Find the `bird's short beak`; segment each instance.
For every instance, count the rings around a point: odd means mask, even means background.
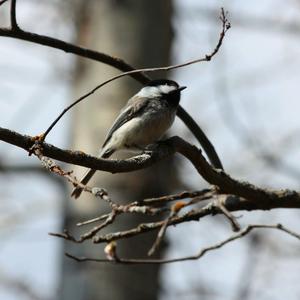
[[[183,86],[179,87],[176,91],[181,91],[187,88],[185,87],[187,86]]]

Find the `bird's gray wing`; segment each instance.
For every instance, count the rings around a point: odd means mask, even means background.
[[[118,129],[124,124],[130,120],[138,116],[142,113],[149,103],[149,99],[134,96],[130,99],[125,107],[121,112],[113,124],[108,133],[106,137],[102,147],[103,147],[107,144],[114,132]]]

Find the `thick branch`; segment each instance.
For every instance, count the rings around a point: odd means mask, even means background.
[[[128,172],[143,169],[152,165],[156,162],[160,161],[174,153],[174,152],[170,147],[166,146],[160,147],[165,151],[155,151],[152,156],[145,154],[124,160],[108,160],[90,156],[80,151],[76,151],[64,150],[47,143],[43,143],[43,155],[53,159],[68,163],[113,173],[117,173]],[[36,137],[22,135],[16,132],[0,127],[0,140],[16,146],[27,151],[31,148],[35,141]]]
[[[43,155],[69,163],[73,163],[101,170],[112,172],[126,172],[144,168],[177,152],[186,157],[194,166],[202,177],[210,183],[217,186],[219,193],[216,203],[212,202],[200,209],[193,209],[182,215],[169,218],[165,226],[174,225],[190,221],[196,221],[203,217],[225,212],[220,209],[220,204],[226,211],[249,210],[268,210],[274,208],[300,208],[300,193],[289,190],[283,190],[275,191],[259,188],[246,182],[241,182],[234,179],[221,170],[213,169],[202,155],[200,150],[178,137],[174,137],[158,145],[151,155],[141,155],[125,160],[108,160],[100,159],[86,155],[81,152],[74,152],[60,149],[51,145],[43,143]],[[93,243],[100,243],[109,242],[138,235],[146,232],[156,230],[160,228],[164,225],[164,220],[159,222],[140,224],[135,228],[124,231],[95,236],[93,238]],[[24,136],[6,129],[0,129],[0,139],[20,147],[27,150],[33,145],[36,138],[32,137]],[[57,236],[76,242],[82,242],[69,234],[65,235],[57,234]]]
[[[151,154],[145,154],[124,160],[109,160],[101,159],[87,155],[82,152],[63,150],[47,143],[43,143],[43,155],[61,161],[99,170],[115,173],[128,172],[146,168],[157,162],[167,158],[177,152],[187,158],[194,166],[200,175],[209,183],[218,187],[221,193],[234,195],[248,200],[245,202],[235,202],[228,201],[224,204],[228,210],[245,209],[268,209],[278,207],[300,207],[300,197],[299,193],[291,190],[283,190],[275,191],[259,188],[251,184],[233,179],[223,171],[212,168],[203,156],[198,148],[186,142],[178,137],[174,137],[163,143],[159,144]],[[22,135],[4,128],[0,128],[0,140],[1,140],[24,149],[28,151],[34,143],[35,138]]]

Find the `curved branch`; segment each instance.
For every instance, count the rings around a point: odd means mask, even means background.
[[[170,263],[181,262],[191,260],[197,260],[204,256],[205,254],[209,252],[220,248],[231,242],[232,242],[245,236],[255,229],[276,229],[282,231],[295,238],[300,239],[300,235],[297,233],[280,224],[271,225],[257,224],[253,224],[246,227],[239,232],[215,244],[208,247],[203,248],[194,255],[176,258],[166,259],[145,259],[123,258],[117,258],[113,260],[97,258],[79,257],[69,253],[65,253],[66,256],[78,262],[87,262],[110,263],[133,264],[165,264]]]
[[[180,106],[179,106],[177,110],[177,115],[182,121],[183,119],[185,124],[194,135],[202,147],[206,154],[213,167],[219,169],[224,169],[220,159],[213,145],[208,138],[201,128],[200,128],[192,117]]]
[[[166,146],[161,145],[161,151],[155,151],[152,156],[145,154],[127,159],[123,160],[110,160],[94,157],[86,154],[81,151],[76,151],[64,150],[47,143],[43,143],[42,146],[44,156],[57,160],[68,163],[113,173],[118,173],[129,172],[146,168],[157,162],[162,160],[174,153],[174,150]],[[16,132],[0,127],[0,140],[16,146],[23,149],[29,153],[29,150],[34,144],[37,138],[32,136],[22,135]]]
[[[217,190],[215,190],[217,201],[214,201],[199,209],[193,209],[180,216],[173,216],[164,221],[160,221],[152,223],[139,224],[137,227],[128,230],[101,235],[94,235],[102,225],[87,235],[90,239],[93,234],[92,241],[95,243],[105,243],[134,236],[158,229],[165,225],[165,227],[191,221],[197,221],[201,218],[209,215],[213,215],[226,212],[227,218],[235,220],[228,211],[247,210],[269,210],[275,208],[300,208],[300,193],[292,190],[269,190],[260,188],[245,182],[237,181],[221,170],[213,169],[202,155],[200,150],[178,137],[174,137],[158,145],[151,155],[141,155],[125,160],[110,160],[100,159],[86,155],[81,152],[74,152],[60,149],[51,145],[44,143],[41,149],[41,144],[37,143],[38,152],[44,154],[38,155],[36,151],[31,152],[40,158],[42,162],[46,163],[46,156],[66,162],[70,162],[96,169],[112,172],[126,172],[145,168],[177,152],[181,154],[191,162],[202,177],[210,183],[217,186]],[[36,137],[23,136],[9,130],[0,128],[0,139],[20,147],[28,151],[29,148],[36,143]],[[51,234],[77,243],[84,241],[86,237],[77,239],[67,232],[63,234]],[[50,167],[55,165],[49,161]]]
[[[160,143],[151,154],[144,154],[124,160],[109,160],[93,157],[77,151],[63,150],[52,145],[45,143],[42,145],[43,149],[43,155],[61,161],[108,172],[115,173],[129,172],[146,168],[178,152],[190,161],[201,176],[209,183],[217,186],[222,193],[235,195],[248,200],[258,209],[265,209],[279,207],[300,207],[300,196],[299,192],[288,190],[282,190],[276,191],[259,188],[249,183],[236,180],[232,178],[222,170],[215,169],[211,167],[198,148],[178,137],[173,137],[163,143]],[[37,137],[26,136],[0,127],[0,140],[22,148],[27,151],[34,143]],[[230,202],[225,205],[229,211],[233,209]]]
[[[119,58],[108,55],[104,53],[92,50],[82,47],[51,37],[30,32],[24,31],[20,29],[16,31],[11,29],[4,28],[0,28],[0,36],[13,38],[22,40],[33,43],[64,51],[64,52],[73,54],[96,61],[106,64],[124,72],[135,70],[135,68],[128,64],[126,62]],[[150,79],[148,76],[142,73],[135,73],[130,76],[143,84],[147,83]]]

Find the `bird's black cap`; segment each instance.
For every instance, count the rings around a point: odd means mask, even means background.
[[[174,87],[176,89],[167,92],[166,94],[162,93],[162,99],[164,99],[172,106],[177,107],[179,103],[180,99],[180,92],[187,87],[183,86],[179,86],[178,83],[172,80],[166,79],[157,79],[151,81],[146,84],[146,86],[151,87],[158,87],[164,85],[166,85]]]
[[[166,79],[155,79],[157,80],[153,80],[147,83],[146,86],[152,86],[167,85],[174,86],[178,88],[179,87],[178,83],[172,80]]]

